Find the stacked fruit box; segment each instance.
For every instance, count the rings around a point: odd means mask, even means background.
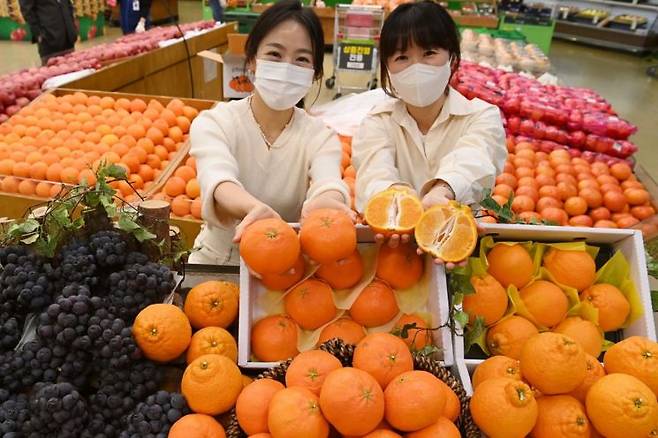
[[[544,319],[559,306],[541,310],[532,303],[532,292],[529,287],[507,289],[501,313],[488,327],[483,320],[478,336],[479,342],[492,352],[501,353],[500,343],[506,336],[495,324],[516,324],[513,337],[504,341],[505,345],[502,349],[508,355],[516,356],[524,341],[522,333],[528,325],[527,333],[551,329],[569,333],[573,327],[580,333],[570,332],[574,336],[582,335],[594,321],[601,333],[605,333],[605,340],[597,346],[589,338],[592,356],[597,356],[612,343],[634,336],[643,336],[655,341],[656,334],[651,307],[651,301],[642,236],[638,230],[591,229],[583,228],[484,224],[484,234],[493,237],[495,242],[536,242],[552,246],[545,253],[542,266],[541,254],[531,251],[535,258],[531,263],[531,271],[535,269],[534,283],[548,279],[543,283],[550,283],[558,272],[547,260],[552,249],[575,248],[585,244],[594,248],[599,248],[596,263],[597,272],[594,287],[579,291],[556,282],[568,298],[568,314],[562,314],[558,324]],[[454,338],[455,357],[463,379],[468,388],[469,377],[486,357],[474,347],[468,352],[464,351],[465,337],[456,334]],[[605,311],[598,308],[603,301],[595,289],[609,286],[597,286],[605,282],[600,279],[618,283],[614,288],[626,291],[619,301],[619,311],[611,316],[617,322],[611,323]],[[451,294],[463,292],[464,285],[451,281]],[[466,339],[473,343],[473,333],[469,334],[469,329],[474,328],[472,319],[465,333]],[[486,276],[487,267],[480,262],[481,275]],[[579,271],[578,276],[586,280],[589,274]],[[573,270],[577,267],[573,264],[559,269]],[[489,264],[490,275],[498,275]],[[602,295],[618,293],[606,289]],[[546,298],[550,285],[543,289]],[[465,309],[473,304],[464,302]],[[476,291],[473,299],[479,299]],[[600,268],[607,263],[607,268]],[[588,301],[596,308],[589,306]],[[517,271],[521,268],[515,265]]]
[[[444,269],[417,255],[413,249],[405,256],[408,245],[402,245],[398,250],[382,249],[387,255],[378,254],[371,229],[359,225],[357,229],[358,247],[355,260],[341,263],[343,274],[337,279],[337,272],[302,264],[296,268],[298,276],[280,288],[271,277],[265,276],[260,280],[252,275],[245,261],[241,260],[241,302],[239,320],[239,365],[248,368],[270,368],[276,365],[276,355],[271,355],[261,347],[264,327],[278,318],[292,327],[302,326],[297,339],[296,328],[292,347],[294,351],[305,351],[313,348],[333,332],[350,331],[356,334],[355,343],[365,335],[364,326],[368,333],[400,330],[400,318],[416,323],[416,327],[432,327],[431,339],[426,337],[427,333],[420,330],[409,330],[410,336],[414,334],[413,344],[420,349],[430,345],[437,347],[436,357],[447,367],[454,364],[450,331],[447,325],[449,318]],[[309,307],[297,313],[295,307],[304,303],[296,303],[301,290],[312,289],[322,289],[322,294],[326,289],[337,305],[329,310],[327,320],[309,322],[304,319],[305,312],[316,314],[323,310],[319,307],[313,310]],[[399,289],[392,288],[375,279],[375,275],[387,278],[384,268],[384,257],[392,262],[397,259],[401,264],[388,266],[388,275],[395,275],[396,269],[405,270],[404,274],[413,278]],[[370,309],[366,299],[360,299],[370,295],[380,304]],[[349,285],[339,283],[346,280],[348,270],[353,278]],[[374,317],[371,322],[367,314],[382,312],[382,318]],[[404,265],[403,260],[411,260],[412,267]],[[403,272],[398,272],[398,280],[403,280]],[[281,316],[284,313],[293,314],[293,318]],[[329,284],[316,279],[328,279]],[[389,300],[392,305],[385,309]],[[347,318],[349,309],[352,319]],[[337,286],[333,289],[326,284]],[[357,311],[363,306],[364,312]],[[395,256],[400,251],[399,258]]]
[[[165,97],[118,93],[93,92],[58,89],[47,93],[21,110],[0,127],[0,173],[2,177],[0,189],[5,194],[35,203],[52,198],[64,187],[76,184],[85,179],[92,184],[94,177],[94,170],[102,161],[125,167],[130,183],[117,182],[115,187],[129,203],[139,196],[147,196],[159,183],[160,175],[167,171],[170,160],[178,159],[180,150],[185,149],[190,124],[199,111],[213,106],[215,102],[192,99],[178,99]]]
[[[637,130],[634,125],[618,117],[609,103],[593,90],[580,88],[545,85],[534,79],[527,78],[517,74],[463,62],[458,73],[453,80],[453,85],[468,98],[477,97],[498,106],[503,113],[507,131],[511,135],[521,135],[537,140],[550,149],[569,147],[581,153],[602,154],[602,159],[626,159],[637,151],[637,146],[627,140]]]

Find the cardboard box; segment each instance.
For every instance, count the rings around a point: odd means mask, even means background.
[[[630,274],[641,299],[644,311],[642,315],[627,328],[623,330],[623,338],[634,336],[644,336],[656,341],[656,332],[651,304],[650,291],[642,235],[638,230],[626,229],[608,229],[520,225],[490,224],[482,224],[486,235],[492,235],[496,241],[531,241],[551,243],[563,242],[584,241],[595,246],[610,246],[614,250],[620,250],[629,263],[631,270]],[[454,351],[456,363],[462,381],[468,394],[473,393],[469,375],[483,360],[465,358],[463,336],[454,335]]]
[[[204,51],[197,54],[200,56],[218,63],[222,64],[224,99],[241,99],[249,96],[253,90],[253,85],[245,70],[245,58],[244,54],[235,54],[231,52],[227,52],[222,55],[220,54],[208,51]]]
[[[262,369],[271,368],[279,364],[275,362],[259,362],[252,359],[250,340],[252,325],[259,319],[264,316],[258,306],[266,291],[260,282],[251,277],[245,263],[241,259],[240,270],[240,302],[238,344],[238,363],[240,367]],[[451,367],[454,363],[451,331],[447,326],[449,315],[446,278],[444,268],[435,264],[427,257],[425,271],[428,276],[429,292],[425,310],[430,314],[432,327],[446,326],[432,332],[433,342],[440,350],[436,358],[441,361],[444,366]],[[357,238],[360,243],[374,243],[374,236],[369,227],[359,226],[357,230]],[[294,227],[298,227],[295,223]]]
[[[237,55],[245,55],[245,47],[248,36],[248,34],[232,33],[227,35],[228,41],[228,52]]]

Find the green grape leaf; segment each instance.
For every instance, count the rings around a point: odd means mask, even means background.
[[[469,316],[466,312],[459,310],[461,311],[457,311],[454,315],[454,320],[461,328],[466,327],[469,321]]]
[[[458,273],[453,271],[454,272],[450,274],[448,283],[450,292],[451,291],[454,293],[458,292],[464,295],[468,295],[476,293],[470,281],[469,276]]]
[[[431,356],[436,353],[438,353],[442,350],[440,348],[434,345],[428,345],[422,348],[423,349],[416,350],[416,353],[422,356],[428,357]]]
[[[8,232],[9,236],[16,239],[20,239],[24,236],[37,232],[40,228],[40,223],[35,219],[28,219],[20,223],[15,223],[10,226]]]
[[[54,220],[56,224],[63,228],[68,228],[72,226],[72,222],[70,218],[70,214],[71,212],[67,209],[65,205],[59,205],[50,212],[50,217]]]
[[[120,229],[130,233],[140,242],[144,242],[144,241],[153,239],[157,236],[150,232],[133,220],[131,216],[127,213],[122,213],[119,218],[118,225]]]
[[[464,335],[464,346],[465,352],[468,352],[473,345],[480,343],[486,331],[484,320],[481,316],[477,316],[472,325],[470,325]]]
[[[113,200],[112,196],[107,195],[103,194],[99,196],[99,200],[101,204],[107,213],[108,217],[113,218],[117,215],[117,207]]]

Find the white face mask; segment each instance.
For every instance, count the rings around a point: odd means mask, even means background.
[[[416,107],[425,107],[430,105],[436,101],[444,92],[449,81],[451,73],[451,64],[448,60],[443,66],[436,66],[420,63],[416,63],[395,74],[390,74],[391,83],[393,87],[393,91],[405,102]]]
[[[256,67],[254,85],[260,96],[268,107],[275,110],[286,110],[291,108],[297,104],[308,92],[313,82],[314,70],[282,62],[275,62],[264,60],[256,60]]]

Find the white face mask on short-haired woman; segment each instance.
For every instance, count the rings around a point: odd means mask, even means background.
[[[416,63],[410,66],[398,73],[390,74],[391,84],[396,95],[406,103],[416,107],[425,107],[430,105],[436,101],[444,92],[451,76],[451,64],[450,61],[441,66],[430,65],[422,63]]]
[[[308,92],[312,85],[314,74],[314,70],[287,63],[262,60],[256,59],[256,67],[254,85],[260,96],[268,107],[278,111],[289,109],[295,106]]]

